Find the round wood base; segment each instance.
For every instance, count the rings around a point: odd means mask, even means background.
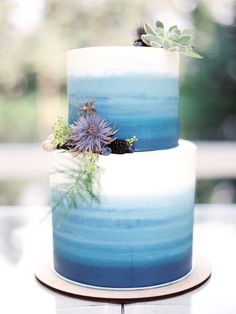
[[[167,285],[159,287],[154,287],[142,289],[124,290],[118,289],[120,290],[105,289],[93,287],[90,287],[72,283],[58,276],[53,270],[52,253],[45,258],[42,257],[37,259],[37,266],[35,270],[35,276],[39,281],[47,286],[60,292],[80,297],[87,298],[102,299],[100,300],[108,299],[121,302],[126,302],[144,299],[155,299],[168,297],[187,292],[198,287],[207,281],[211,275],[211,269],[207,260],[201,256],[197,256],[193,259],[195,264],[191,273],[183,279],[177,282]]]

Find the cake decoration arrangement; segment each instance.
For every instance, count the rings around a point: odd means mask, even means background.
[[[54,186],[52,196],[52,207],[54,211],[59,206],[64,208],[65,212],[70,209],[82,203],[91,204],[91,202],[99,203],[99,194],[98,183],[101,170],[97,162],[100,154],[106,156],[110,155],[111,153],[118,154],[133,153],[135,150],[134,143],[139,139],[135,136],[125,139],[119,139],[114,137],[117,131],[106,121],[98,114],[93,100],[83,100],[82,106],[77,104],[76,107],[78,110],[78,117],[74,124],[68,125],[60,116],[52,129],[54,133],[49,135],[46,141],[43,142],[42,147],[45,151],[51,152],[57,150],[61,152],[68,151],[76,157],[65,166],[61,166],[54,170],[53,172],[64,176],[65,181],[70,182],[63,185],[61,183],[58,188]]]
[[[165,31],[163,23],[159,19],[155,24],[155,29],[149,23],[145,23],[144,26],[137,27],[137,38],[134,42],[134,46],[143,46],[150,47],[163,48],[169,51],[178,51],[187,56],[197,58],[203,58],[193,49],[192,42],[192,38],[194,31],[193,29],[186,29],[182,31],[175,25],[171,26],[168,31]]]
[[[42,144],[43,150],[50,152],[58,149],[62,149],[80,153],[87,153],[101,154],[106,156],[112,153],[116,154],[133,153],[135,150],[134,143],[138,140],[136,136],[132,136],[131,138],[123,139],[119,139],[114,137],[117,131],[110,124],[97,114],[96,108],[93,100],[89,101],[85,100],[82,107],[78,105],[76,107],[80,109],[80,114],[77,120],[71,125],[66,124],[62,117],[59,117],[53,128],[54,133],[49,135],[47,139]]]
[[[173,26],[165,33],[163,23],[157,21],[155,28],[147,23],[137,29],[137,38],[132,46],[93,47],[70,50],[67,55],[68,69],[68,124],[60,117],[53,128],[53,133],[43,144],[43,149],[52,153],[52,168],[50,179],[53,231],[53,245],[54,267],[56,274],[65,280],[79,285],[102,289],[141,289],[171,284],[188,276],[192,270],[192,249],[193,215],[195,188],[195,147],[193,143],[179,139],[179,54],[183,53],[195,57],[199,57],[192,47],[192,30],[180,31],[177,26]]]

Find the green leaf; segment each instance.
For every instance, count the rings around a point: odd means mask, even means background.
[[[176,41],[176,42],[184,45],[189,44],[190,44],[191,40],[191,36],[184,35],[186,36],[182,36],[174,40]]]
[[[52,207],[54,211],[59,207],[61,207],[67,211],[71,209],[79,209],[82,203],[84,203],[91,206],[94,203],[100,203],[100,175],[102,170],[98,164],[98,155],[88,153],[83,155],[79,154],[74,156],[68,164],[69,160],[65,158],[66,164],[61,164],[60,168],[54,169],[54,173],[51,175],[55,176],[53,181],[57,182],[57,176],[59,175],[60,180],[55,185],[52,192],[53,202]],[[69,183],[65,185],[61,183],[61,175],[63,175],[64,181]]]
[[[185,51],[187,52],[182,52],[183,55],[194,58],[198,59],[202,59],[203,57],[199,54],[191,49],[189,50]]]
[[[183,30],[182,34],[184,35],[188,35],[191,36],[193,34],[194,30],[195,29],[190,28],[192,29],[187,29]]]
[[[188,51],[188,47],[187,47],[183,45],[178,45],[179,49],[180,52],[184,52]]]
[[[171,32],[171,34],[175,34],[179,36],[181,36],[181,32],[178,28],[174,28]]]
[[[178,46],[169,46],[171,47],[167,49],[170,51],[178,51],[179,50]]]
[[[164,30],[160,28],[156,28],[156,32],[157,36],[162,37],[166,36],[165,35],[165,31]]]
[[[53,127],[54,138],[52,141],[52,142],[55,147],[60,146],[62,146],[68,141],[70,133],[70,129],[68,125],[64,120],[62,117],[58,117],[58,118]]]
[[[144,28],[147,34],[156,35],[156,33],[152,27],[149,23],[145,23],[144,26]]]
[[[164,24],[159,20],[157,20],[155,24],[157,28],[165,29],[164,28]]]
[[[162,47],[163,45],[163,39],[159,38],[156,38],[154,41],[154,42]]]
[[[131,138],[127,138],[126,141],[129,146],[132,146],[133,143],[139,140],[138,139],[136,136],[132,136]]]
[[[168,38],[172,40],[176,40],[181,36],[175,33],[170,33],[168,37]]]
[[[163,46],[157,43],[158,42],[151,41],[150,43],[151,47],[161,48]]]
[[[150,39],[150,41],[152,41],[156,43],[161,46],[163,45],[163,38],[156,36]]]
[[[146,35],[141,35],[141,39],[146,45],[150,46],[150,41],[145,38],[145,36],[148,36]]]
[[[169,28],[169,32],[171,32],[176,29],[178,29],[177,25],[174,25]]]
[[[170,46],[170,44],[168,40],[164,40],[163,43],[163,47],[164,49],[168,49]]]
[[[178,47],[179,45],[175,42],[171,40],[169,40],[170,49],[172,47]]]
[[[156,40],[157,36],[156,36],[149,34],[145,34],[144,36],[143,34],[141,38],[144,38],[149,41]]]

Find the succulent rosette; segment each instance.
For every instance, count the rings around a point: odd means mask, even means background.
[[[142,26],[138,26],[136,33],[137,38],[134,42],[134,46],[145,46],[149,47],[162,48],[169,51],[177,51],[187,56],[195,58],[202,58],[194,49],[192,44],[193,36],[193,29],[187,29],[181,30],[175,25],[171,26],[168,30],[165,30],[164,25],[160,20],[157,20],[154,27],[148,23],[146,23]]]

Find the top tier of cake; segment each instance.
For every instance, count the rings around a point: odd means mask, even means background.
[[[135,136],[139,139],[135,146],[137,151],[145,151],[163,149],[174,147],[178,145],[179,133],[179,54],[176,52],[168,52],[162,49],[147,47],[99,47],[76,49],[68,52],[68,89],[69,111],[69,123],[71,124],[77,119],[79,111],[77,105],[84,101],[93,99],[98,112],[103,118],[110,122],[118,131],[115,137],[123,139]]]

